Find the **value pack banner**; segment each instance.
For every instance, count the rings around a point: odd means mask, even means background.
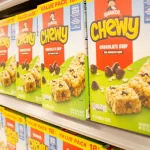
[[[84,119],[88,118],[89,109],[88,78],[87,55],[87,45],[86,28],[85,5],[84,0],[78,0],[74,1],[66,0],[56,0],[38,6],[39,15],[38,18],[39,22],[38,26],[39,30],[39,34],[38,43],[40,43],[39,47],[41,51],[41,63],[42,89],[43,107],[50,110],[71,116],[77,118]]]
[[[84,137],[75,133],[58,128],[42,122],[40,122],[31,118],[27,118],[26,123],[27,121],[27,129],[28,131],[27,136],[28,146],[28,150],[38,150],[36,149],[45,150],[95,150],[122,150],[118,148],[118,149],[109,145],[89,139],[87,139]]]
[[[26,131],[25,118],[25,117],[18,113],[13,112],[10,110],[5,110],[3,111],[4,121],[4,129],[5,133],[4,134],[6,138],[6,148],[3,149],[14,150],[27,150]]]
[[[17,48],[16,46],[15,25],[15,17],[11,17],[6,19],[0,20],[0,92],[6,94],[14,96],[16,95],[16,58],[15,56]]]
[[[17,98],[25,100],[36,103],[41,104],[41,85],[40,66],[40,61],[39,57],[40,53],[40,50],[37,43],[38,31],[38,14],[37,9],[35,9],[30,11],[20,14],[16,16],[16,35],[17,55]]]
[[[148,117],[146,117],[150,115],[150,56],[149,51],[150,47],[150,43],[148,39],[150,39],[150,35],[148,33],[150,30],[149,17],[147,13],[146,14],[149,3],[147,0],[138,0],[140,1],[132,0],[121,1],[119,0],[87,0],[87,16],[89,48],[89,65],[90,87],[90,98],[91,120],[102,123],[121,128],[140,133],[150,135],[150,121]]]

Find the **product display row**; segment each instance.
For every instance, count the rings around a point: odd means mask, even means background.
[[[122,150],[114,147],[107,144],[90,139],[73,132],[64,129],[48,124],[36,119],[28,117],[24,115],[9,109],[0,106],[0,150],[28,150],[80,150],[91,150],[95,149],[100,150]]]
[[[93,121],[128,130],[142,134],[150,135],[150,121],[148,117],[150,113],[150,56],[148,52],[150,45],[148,32],[150,27],[149,19],[146,8],[150,6],[147,1],[125,0],[127,1],[111,0],[102,1],[96,0],[54,0],[40,5],[35,9],[0,21],[0,92],[14,96],[21,100],[24,100],[39,104],[45,109],[80,119],[85,120],[89,118]],[[133,122],[131,125],[131,119]]]

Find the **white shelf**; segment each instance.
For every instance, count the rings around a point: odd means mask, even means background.
[[[144,136],[130,132],[129,132],[115,128],[99,124],[89,121],[83,121],[79,120],[69,117],[55,113],[49,111],[42,108],[38,105],[29,103],[29,102],[18,100],[16,98],[4,95],[0,95],[0,105],[4,106],[17,111],[25,114],[39,119],[44,121],[70,130],[92,138],[109,144],[128,150],[150,150],[150,137]]]
[[[29,0],[4,0],[1,2],[0,0],[0,11],[7,9],[20,4],[25,2]]]

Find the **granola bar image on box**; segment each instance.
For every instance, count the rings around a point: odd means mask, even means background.
[[[136,76],[129,81],[129,86],[134,89],[137,94],[138,94],[141,101],[143,105],[150,108],[150,80],[148,76],[147,75],[146,73],[145,75],[141,75],[140,77],[140,75]]]
[[[10,76],[12,84],[13,83],[14,83],[16,79],[16,69],[13,67],[9,66],[7,69],[8,72]]]
[[[128,114],[137,113],[141,111],[141,101],[139,99],[138,93],[137,95],[136,92],[126,84],[118,86],[113,86],[108,88],[107,91],[106,97],[108,105],[111,107],[112,111],[116,114]]]
[[[9,74],[8,71],[4,71],[1,73],[1,77],[0,78],[1,78],[1,82],[4,87],[10,86],[11,84],[11,79]]]
[[[41,87],[41,79],[40,70],[37,69],[39,68],[33,68],[31,71],[31,73],[35,79],[35,80],[37,87]]]
[[[76,65],[81,66],[79,65],[83,66],[84,64],[85,58],[85,54],[84,53],[80,53],[78,54],[74,57],[74,58],[71,63],[71,65]]]
[[[77,72],[72,73],[74,72],[69,72],[69,71],[65,73],[63,77],[63,79],[67,84],[68,85],[72,95],[76,97],[80,96],[82,91],[83,91],[83,90],[85,86],[85,78],[82,78],[82,73],[80,72],[81,71]],[[81,75],[79,74],[81,73]]]
[[[52,95],[53,96],[55,101],[58,102],[66,101],[70,100],[70,98],[71,94],[68,86],[65,81],[64,82],[61,78],[59,79],[53,80],[50,82],[50,86]]]
[[[29,74],[24,75],[23,77],[23,81],[25,92],[31,92],[35,90],[36,88],[36,83],[34,78],[32,74],[29,73]]]

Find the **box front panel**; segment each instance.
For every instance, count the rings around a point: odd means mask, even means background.
[[[16,28],[16,32],[17,56],[17,97],[20,99],[26,100],[35,103],[41,104],[41,85],[40,66],[40,50],[37,43],[38,31],[38,23],[37,10],[33,10],[17,16]]]
[[[40,36],[38,40],[41,44],[40,48],[41,50],[41,54],[42,72],[41,70],[42,78],[42,89],[43,107],[47,109],[71,116],[78,118],[83,119],[87,118],[88,110],[87,106],[89,102],[88,99],[88,82],[87,55],[87,51],[85,43],[85,25],[84,21],[85,17],[84,12],[84,2],[80,0],[76,2],[72,2],[66,1],[66,4],[60,4],[58,1],[54,2],[50,2],[39,6],[38,8],[41,13],[38,18],[39,20],[39,26]],[[53,81],[57,83],[62,83],[59,85],[64,87],[57,87],[52,83]],[[69,72],[70,68],[73,72]]]
[[[0,34],[0,92],[6,94],[15,96],[16,94],[16,72],[15,74],[16,68],[16,59],[15,55],[16,51],[15,31],[15,17],[11,17],[13,18],[9,18],[2,20],[1,19]]]
[[[149,64],[150,57],[149,52],[150,44],[148,39],[150,38],[148,32],[150,29],[150,24],[144,21],[146,18],[145,13],[145,3],[147,6],[147,2],[142,0],[137,1],[133,0],[122,1],[116,0],[103,1],[101,2],[97,0],[87,0],[88,23],[89,57],[89,65],[90,87],[91,115],[91,120],[98,122],[125,129],[144,134],[150,134],[150,127],[149,129],[150,122],[147,117],[150,113],[149,108],[150,104],[149,89],[150,89],[149,82],[150,81],[149,74],[150,69]],[[129,123],[132,119],[134,124]]]

